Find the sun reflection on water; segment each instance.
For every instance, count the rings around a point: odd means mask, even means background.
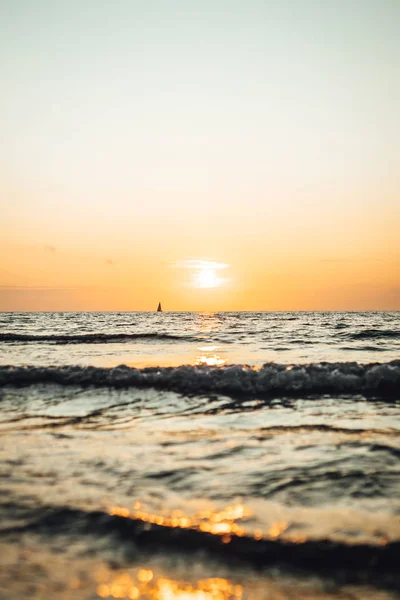
[[[200,365],[215,366],[221,366],[225,364],[226,362],[227,361],[216,354],[206,355],[207,354],[203,354],[196,357],[195,364],[199,366]]]
[[[195,326],[199,329],[202,334],[208,334],[213,332],[217,332],[222,326],[222,321],[220,316],[216,313],[208,312],[210,313],[199,313],[196,315]],[[207,336],[204,338],[207,339]]]
[[[243,597],[242,585],[234,584],[228,579],[222,578],[213,578],[201,579],[193,583],[173,579],[156,575],[151,569],[141,568],[132,575],[126,572],[122,572],[115,574],[109,572],[105,569],[100,570],[97,574],[98,585],[96,594],[101,598],[115,598],[136,600],[142,598],[157,600],[239,600]]]
[[[252,516],[252,512],[248,508],[241,504],[229,506],[222,510],[217,512],[210,510],[205,510],[199,511],[191,516],[185,515],[181,510],[174,510],[168,515],[163,515],[147,512],[142,509],[140,503],[136,502],[133,507],[132,511],[125,507],[118,506],[114,506],[109,510],[109,514],[139,520],[148,523],[166,527],[197,530],[222,536],[228,536],[233,535],[244,536],[244,529],[235,521],[242,521]],[[223,541],[228,542],[229,541],[226,537]]]
[[[260,529],[252,530],[248,527],[244,529],[243,524],[253,516],[252,510],[242,504],[230,505],[219,511],[209,510],[200,510],[190,516],[179,510],[175,510],[165,515],[145,511],[139,502],[135,502],[131,511],[128,507],[114,506],[109,509],[109,514],[141,521],[147,523],[172,528],[191,529],[220,536],[223,543],[230,543],[233,536],[241,537],[245,535],[252,536],[255,540],[268,539],[276,539],[289,528],[289,524],[285,521],[272,522],[268,530],[264,532]],[[292,537],[291,541],[298,542],[306,540],[299,540]]]
[[[195,361],[195,365],[219,366],[223,366],[227,361],[220,356],[214,351],[219,350],[219,346],[213,345],[205,345],[197,348],[202,354],[197,355]]]

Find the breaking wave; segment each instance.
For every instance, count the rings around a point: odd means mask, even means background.
[[[361,576],[363,580],[383,579],[385,575],[392,574],[396,577],[391,581],[393,587],[398,588],[398,559],[400,547],[400,542],[390,542],[380,546],[365,544],[347,544],[324,539],[293,542],[277,539],[272,540],[251,538],[247,535],[231,535],[229,543],[225,543],[223,536],[191,529],[173,528],[156,524],[144,523],[140,520],[111,515],[101,511],[86,511],[64,507],[55,507],[49,506],[30,511],[27,524],[17,527],[6,529],[5,533],[37,532],[43,535],[55,535],[60,534],[78,537],[83,535],[112,536],[114,543],[123,544],[130,547],[172,552],[196,552],[200,549],[208,554],[231,558],[256,565],[264,565],[283,564],[316,572],[335,572],[339,567],[345,579],[356,580]]]
[[[16,342],[23,343],[38,342],[56,344],[95,344],[133,342],[143,340],[166,341],[196,341],[197,339],[192,336],[178,335],[164,333],[146,332],[144,333],[99,333],[71,334],[67,335],[59,334],[48,335],[30,334],[0,333],[0,342]]]
[[[0,367],[0,385],[30,385],[40,383],[55,383],[63,385],[71,385],[103,387],[151,387],[188,394],[222,394],[232,396],[261,397],[274,397],[278,395],[286,397],[294,397],[325,394],[333,395],[342,394],[369,396],[400,399],[400,361],[396,360],[388,363],[361,364],[354,362],[301,364],[291,365],[268,363],[258,370],[244,365],[234,365],[222,367],[195,366],[135,368],[123,365],[113,368],[70,366],[44,368],[32,366],[17,367],[11,366]]]

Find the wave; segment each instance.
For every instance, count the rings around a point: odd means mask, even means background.
[[[0,385],[30,385],[40,383],[54,383],[62,385],[71,385],[103,387],[150,387],[168,390],[191,395],[198,394],[221,394],[230,396],[263,397],[295,397],[326,394],[332,395],[345,394],[351,395],[360,394],[367,396],[400,399],[400,360],[387,363],[360,364],[355,362],[302,364],[290,365],[268,363],[258,370],[244,365],[235,365],[220,367],[196,366],[134,368],[123,365],[113,368],[73,366],[47,367],[25,366],[21,367],[7,366],[0,367]]]
[[[368,345],[364,346],[356,346],[358,347],[344,346],[340,347],[340,350],[355,352],[353,351],[365,352],[363,351],[372,352],[386,352],[386,348],[383,348],[379,346],[375,346]]]
[[[354,340],[377,339],[400,339],[400,331],[396,330],[388,329],[366,329],[352,333],[348,333],[345,337],[348,339]]]
[[[26,334],[0,333],[0,342],[4,342],[8,343],[17,342],[25,343],[36,342],[58,344],[85,344],[131,342],[143,340],[168,341],[201,341],[192,336],[176,335],[164,333],[148,332],[143,333],[117,333],[113,334],[99,333],[73,334],[69,335],[59,334],[46,335],[34,334]]]
[[[72,508],[49,506],[26,510],[26,522],[21,525],[3,529],[2,536],[31,532],[49,536],[57,535],[72,536],[76,539],[82,536],[93,536],[110,537],[110,543],[116,543],[131,547],[161,552],[190,553],[202,551],[226,560],[232,559],[259,566],[280,564],[315,572],[336,573],[340,570],[341,576],[348,580],[356,580],[360,578],[372,582],[378,578],[383,584],[389,574],[391,586],[399,589],[398,557],[400,550],[400,541],[387,542],[383,545],[361,544],[348,544],[331,540],[309,540],[305,539],[294,542],[281,539],[256,539],[245,534],[238,535],[232,534],[227,544],[222,535],[192,529],[165,526],[143,521],[139,519],[111,514],[101,511],[86,511]],[[23,515],[24,510],[20,507],[19,514]]]

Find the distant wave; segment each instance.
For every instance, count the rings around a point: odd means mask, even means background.
[[[387,348],[383,348],[379,346],[365,345],[367,346],[356,346],[358,347],[344,346],[340,347],[341,350],[346,351],[352,351],[350,352],[358,351],[362,352],[366,351],[371,352],[385,352]]]
[[[24,343],[37,342],[57,344],[89,344],[106,343],[133,342],[142,340],[167,341],[198,341],[196,337],[190,336],[151,332],[143,333],[97,333],[75,334],[52,334],[54,335],[0,333],[0,342],[17,342]]]
[[[349,333],[344,336],[348,339],[355,340],[380,339],[395,338],[400,339],[400,330],[384,329],[365,329],[353,333]]]
[[[33,366],[19,367],[8,366],[0,367],[0,385],[28,385],[47,382],[64,385],[126,387],[152,387],[187,394],[215,393],[233,396],[262,397],[295,397],[319,394],[360,394],[377,397],[400,398],[400,361],[396,360],[388,363],[359,364],[354,362],[287,365],[268,363],[258,370],[250,368],[245,365],[235,365],[223,367],[190,366],[170,367],[155,367],[139,369],[123,365],[113,368],[71,366],[42,368]]]

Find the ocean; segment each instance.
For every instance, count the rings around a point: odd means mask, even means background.
[[[1,470],[0,599],[61,599],[130,598],[196,600],[313,598],[383,599],[400,597],[400,312],[394,312],[52,313],[0,313],[0,466]]]

